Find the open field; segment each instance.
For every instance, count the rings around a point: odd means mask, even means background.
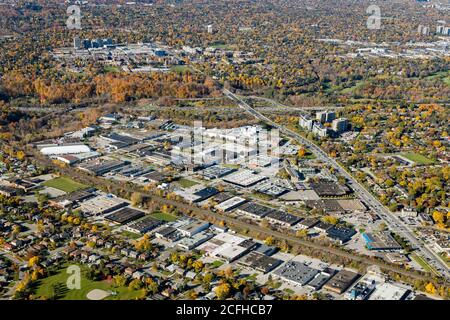
[[[156,212],[152,214],[151,213],[151,217],[155,218],[159,220],[170,222],[175,221],[179,218],[173,215],[161,212]]]
[[[185,188],[189,188],[194,186],[198,184],[197,182],[187,179],[183,178],[182,178],[181,179],[177,181],[181,186],[181,187]]]
[[[87,188],[87,186],[83,184],[76,182],[71,179],[67,177],[59,177],[45,182],[44,181],[43,185],[48,187],[52,187],[63,191],[68,193]]]
[[[406,158],[418,164],[423,165],[433,164],[434,162],[434,161],[429,159],[424,156],[417,153],[412,152],[408,152],[406,153],[402,153],[401,155]]]
[[[70,275],[66,272],[66,268],[59,269],[56,274],[38,281],[35,295],[39,297],[45,296],[46,298],[50,298],[54,297],[59,300],[88,300],[87,294],[93,290],[98,289],[111,293],[112,294],[104,299],[109,300],[125,300],[136,299],[142,294],[142,290],[132,290],[127,287],[115,287],[110,283],[106,281],[93,281],[86,278],[84,274],[88,267],[81,266],[82,273],[80,289],[75,289],[69,290],[66,284]]]
[[[438,274],[438,272],[426,261],[421,257],[415,254],[411,254],[411,259],[413,260],[421,266],[425,271],[435,273],[433,274]]]

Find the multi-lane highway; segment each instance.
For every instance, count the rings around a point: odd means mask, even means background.
[[[337,162],[318,146],[300,135],[285,127],[276,123],[260,113],[253,108],[240,97],[226,89],[222,90],[226,96],[233,100],[243,109],[257,118],[274,127],[287,136],[296,140],[309,148],[314,153],[317,158],[335,169],[338,174],[346,178],[349,185],[364,203],[381,217],[387,224],[391,230],[410,242],[420,256],[426,260],[439,274],[447,279],[450,279],[450,269],[444,261],[435,253],[427,248],[426,245],[415,236],[413,230],[397,217],[374,196]]]

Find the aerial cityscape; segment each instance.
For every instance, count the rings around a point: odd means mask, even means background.
[[[338,0],[154,0],[126,1],[0,0],[0,300],[200,300],[259,301],[266,305],[281,300],[450,300],[450,3],[443,0]],[[269,310],[258,308],[259,315]]]

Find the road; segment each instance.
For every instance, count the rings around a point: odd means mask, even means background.
[[[346,178],[349,185],[363,202],[383,219],[392,231],[410,242],[417,251],[432,267],[436,269],[440,276],[445,277],[448,281],[450,278],[450,269],[445,262],[443,262],[439,256],[431,250],[427,248],[423,242],[416,238],[412,229],[397,217],[363,186],[337,162],[318,146],[300,135],[287,128],[276,123],[260,113],[250,106],[240,97],[226,89],[222,89],[225,95],[236,102],[240,107],[255,117],[276,128],[283,134],[296,140],[307,147],[320,160],[334,168],[338,174]]]

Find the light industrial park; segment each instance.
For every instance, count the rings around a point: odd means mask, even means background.
[[[400,311],[402,302],[418,306],[421,299],[443,304],[450,299],[450,159],[449,112],[450,82],[448,5],[439,0],[382,2],[342,0],[337,2],[327,0],[207,1],[14,1],[0,1],[0,300],[83,300],[140,300],[158,306],[169,303],[164,311],[179,316],[263,316],[299,305],[295,300],[333,301],[333,312],[340,313],[334,306],[364,306],[375,301],[394,301]]]

